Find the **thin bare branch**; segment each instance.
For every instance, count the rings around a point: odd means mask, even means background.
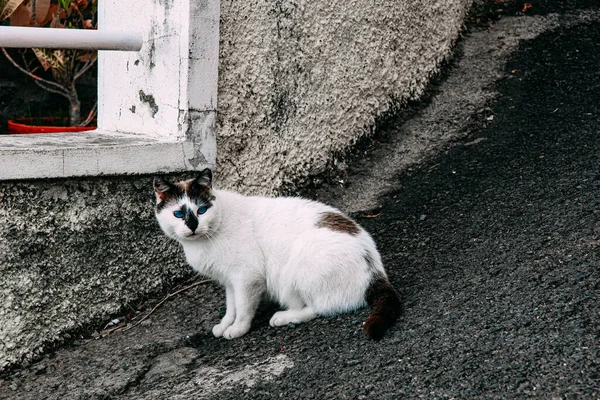
[[[37,20],[37,0],[32,0],[32,18],[34,22],[34,27],[38,27]]]
[[[73,78],[73,82],[74,82],[79,78],[88,70],[93,66],[96,60],[96,58],[92,55],[85,63],[81,69],[75,74]]]
[[[77,62],[76,62],[78,55],[78,51],[76,50],[71,50],[70,54],[68,58],[70,59],[70,76],[74,77],[76,73],[77,68],[76,67]],[[75,80],[75,78],[73,78],[73,83]]]
[[[43,89],[49,92],[58,94],[68,99],[69,99],[68,93],[65,91],[56,90],[56,89],[46,86],[41,82],[39,81],[34,81],[34,83]]]
[[[65,89],[60,85],[56,83],[42,78],[32,73],[24,68],[15,61],[12,58],[8,53],[5,48],[2,48],[2,52],[3,52],[5,57],[18,69],[22,72],[31,77],[36,83],[40,82],[57,88],[62,91],[64,91],[59,93],[66,95],[67,93]],[[54,89],[55,91],[58,89]]]
[[[126,331],[130,330],[138,326],[159,308],[166,301],[182,292],[192,288],[211,281],[212,280],[201,280],[203,281],[196,282],[188,286],[182,288],[178,290],[173,293],[168,294],[166,297],[153,307],[151,311],[134,324],[132,325],[116,327],[107,332],[110,333],[121,330]]]
[[[83,21],[84,18],[82,13],[81,12],[81,11],[77,5],[74,8],[74,10],[78,13],[81,20]]]
[[[95,118],[97,111],[97,102],[96,102],[85,120],[78,125],[81,126],[86,126]]]
[[[74,78],[73,79],[75,80],[79,78],[82,74],[81,71],[85,68],[86,68],[88,64],[90,61],[90,59],[89,59],[82,63],[77,63],[77,65],[74,69],[74,73],[73,74]],[[76,63],[73,63],[74,67]]]

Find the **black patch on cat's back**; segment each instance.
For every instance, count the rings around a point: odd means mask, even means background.
[[[340,213],[334,212],[325,212],[321,214],[321,217],[317,223],[316,226],[320,228],[326,228],[335,231],[349,234],[355,236],[360,232],[360,229],[356,222],[344,215]]]

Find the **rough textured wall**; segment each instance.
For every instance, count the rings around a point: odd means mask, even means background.
[[[281,187],[306,176],[322,172],[331,156],[353,144],[373,123],[376,117],[395,105],[418,96],[440,64],[450,54],[452,43],[457,37],[471,0],[384,1],[362,0],[301,1],[293,0],[222,1],[218,106],[219,112],[218,164],[221,186],[254,194],[276,194]]]
[[[162,289],[173,280],[191,274],[177,245],[163,237],[153,215],[154,200],[151,178],[113,178],[0,184],[0,370],[7,365],[31,358],[47,344],[64,339],[66,333],[106,318],[128,302]]]

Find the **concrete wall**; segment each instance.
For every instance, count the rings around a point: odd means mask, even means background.
[[[163,236],[154,220],[152,182],[149,177],[137,178],[99,178],[19,183],[0,183],[0,370],[8,364],[28,359],[40,352],[45,345],[65,338],[65,333],[85,327],[94,321],[96,329],[101,329],[101,323],[127,303],[161,290],[170,283],[191,273],[177,246]]]
[[[219,119],[218,162],[220,186],[261,194],[276,194],[282,187],[322,171],[333,153],[343,150],[356,141],[391,104],[399,104],[421,93],[431,75],[450,52],[470,0],[430,0],[425,2],[352,0],[299,2],[275,1],[222,2],[219,77]],[[177,246],[163,237],[153,217],[153,197],[150,177],[116,177],[112,178],[74,178],[44,181],[0,182],[0,370],[8,365],[29,360],[49,345],[67,338],[68,334],[102,320],[128,302],[165,288],[168,284],[190,273]]]
[[[344,150],[368,130],[377,118],[393,104],[398,105],[421,94],[430,77],[449,54],[471,0],[384,1],[356,0],[300,1],[295,0],[222,1],[221,23],[217,164],[222,185],[232,189],[259,194],[276,194],[281,188],[309,175],[322,172],[334,153]]]

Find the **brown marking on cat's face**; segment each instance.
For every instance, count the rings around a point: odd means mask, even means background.
[[[321,217],[316,226],[320,228],[326,228],[335,231],[345,233],[352,235],[357,235],[360,231],[359,226],[352,220],[346,216],[342,214],[334,212],[326,212],[321,214]]]
[[[193,181],[193,179],[188,179],[190,180],[176,182],[174,185],[179,188],[182,193],[185,193],[189,191],[189,188],[191,184]]]

